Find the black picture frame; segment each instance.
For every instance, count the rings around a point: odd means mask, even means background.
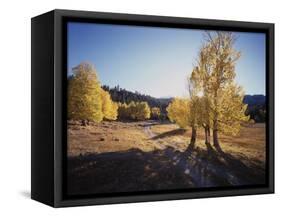
[[[274,193],[274,24],[249,22],[214,20],[172,17],[138,15],[81,11],[61,10],[54,10],[45,14],[32,18],[31,40],[32,60],[31,68],[32,74],[32,112],[31,177],[31,198],[54,207],[61,207],[85,205],[137,202],[182,199],[230,196]],[[66,126],[66,85],[67,81],[66,52],[67,47],[66,40],[66,23],[69,21],[90,22],[133,25],[196,29],[237,31],[250,32],[262,32],[266,34],[266,103],[268,113],[266,125],[267,142],[266,155],[267,160],[266,167],[267,184],[262,186],[245,186],[237,188],[217,188],[205,190],[171,191],[115,194],[81,197],[70,197],[66,195],[66,174]]]

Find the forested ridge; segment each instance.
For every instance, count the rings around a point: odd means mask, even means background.
[[[248,105],[247,112],[247,114],[249,114],[251,118],[252,119],[256,121],[254,122],[260,123],[264,123],[266,120],[266,97],[263,95],[245,95],[244,98],[243,102]]]
[[[166,112],[166,108],[168,105],[172,100],[172,98],[158,98],[143,94],[136,91],[135,92],[129,91],[123,88],[119,87],[119,85],[112,87],[112,88],[106,85],[103,85],[102,87],[105,91],[109,92],[113,101],[117,102],[124,103],[128,104],[133,101],[136,102],[143,102],[143,101],[147,102],[150,107],[156,107],[160,108],[161,111]]]
[[[169,104],[172,100],[174,98],[158,98],[148,95],[146,95],[136,91],[135,92],[127,90],[123,88],[118,85],[114,87],[110,87],[107,85],[103,85],[102,87],[105,91],[109,92],[113,101],[118,102],[124,103],[128,104],[133,101],[136,102],[143,102],[143,101],[147,102],[150,107],[156,107],[160,108],[161,113],[164,117],[168,117],[165,115],[167,114],[166,109]],[[245,95],[243,101],[244,103],[248,105],[247,109],[246,114],[249,114],[251,119],[252,119],[256,122],[262,123],[265,122],[266,107],[265,102],[266,104],[266,98],[265,96],[261,94],[257,95]]]

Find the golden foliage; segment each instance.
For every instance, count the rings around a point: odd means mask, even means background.
[[[68,119],[81,119],[88,120],[96,122],[100,122],[103,118],[102,109],[101,88],[97,76],[96,72],[91,64],[87,63],[82,63],[77,66],[73,68],[73,76],[69,79],[68,86]]]
[[[151,113],[150,108],[147,102],[138,102],[140,103],[136,103],[136,115],[135,115],[137,120],[145,120],[150,118]]]
[[[218,130],[226,134],[232,135],[236,135],[240,132],[241,128],[241,124],[246,123],[250,120],[249,116],[245,115],[245,113],[247,109],[247,105],[243,103],[244,93],[243,95],[242,89],[241,87],[233,84],[227,87],[221,94],[221,96],[218,103],[219,110],[218,115]]]
[[[117,103],[116,103],[111,100],[111,96],[110,96],[109,92],[105,91],[106,90],[101,89],[102,107],[102,112],[104,117],[103,118],[107,120],[116,120],[117,118],[118,113],[117,112],[118,107]]]
[[[77,66],[73,68],[73,74],[68,83],[68,118],[76,120],[87,120],[96,122],[100,122],[104,119],[109,120],[117,120],[117,111],[118,107],[117,103],[113,102],[109,93],[101,88],[96,72],[92,65],[88,63],[82,63]]]
[[[141,120],[145,120],[150,118],[151,113],[150,108],[147,102],[135,102],[133,101],[128,104],[128,105],[125,103],[121,104],[120,102],[118,105],[118,116],[122,119]]]
[[[190,78],[195,95],[200,96],[201,100],[201,117],[199,122],[203,125],[207,125],[217,131],[227,134],[235,135],[239,133],[242,123],[248,121],[249,117],[245,115],[245,113],[247,106],[243,104],[243,98],[244,96],[242,88],[235,84],[235,80],[236,74],[235,69],[235,65],[241,54],[232,47],[236,39],[233,34],[229,32],[206,32],[205,39],[206,37],[206,42],[200,50],[197,61],[197,65],[192,72]]]
[[[155,119],[159,119],[161,114],[160,108],[156,107],[152,107],[151,110],[151,117]]]
[[[173,122],[174,122],[182,128],[186,128],[187,127],[189,123],[190,113],[190,104],[188,99],[186,99],[174,98],[170,104],[168,106],[166,110],[167,110],[167,114],[170,121]]]
[[[118,118],[121,119],[125,119],[125,120],[130,118],[130,115],[128,111],[128,105],[125,103],[118,103]]]

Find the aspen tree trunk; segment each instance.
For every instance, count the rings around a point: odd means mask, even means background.
[[[218,132],[218,115],[217,110],[214,115],[213,128],[213,142],[214,146],[218,152],[222,151],[222,150],[219,143]],[[214,97],[214,102],[216,110],[218,108],[218,104],[217,100],[218,94],[216,90]]]
[[[195,127],[192,127],[192,133],[190,142],[190,146],[193,147],[195,146],[196,139],[197,133],[197,131]]]
[[[222,150],[219,143],[218,132],[217,120],[214,121],[213,137],[213,141],[214,147],[215,147],[217,151],[221,152]]]
[[[205,129],[205,143],[206,145],[210,145],[210,128],[211,127],[207,126],[203,129]]]

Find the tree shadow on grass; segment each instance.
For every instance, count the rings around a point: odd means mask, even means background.
[[[192,164],[192,161],[196,165],[200,167],[205,169],[204,173],[199,174],[199,176],[204,177],[210,177],[209,182],[210,180],[211,185],[216,185],[218,182],[221,185],[229,185],[233,186],[240,185],[244,185],[265,184],[265,169],[264,165],[259,164],[255,163],[260,159],[251,159],[245,156],[235,156],[222,150],[218,151],[208,144],[206,144],[207,148],[205,149],[196,148],[194,149],[187,149],[187,156],[189,162],[186,164]],[[196,158],[192,158],[189,161],[191,155],[196,155]]]
[[[160,125],[165,125],[169,124],[173,125],[171,124],[174,124],[169,121],[164,120],[166,121],[157,120],[147,120],[142,122],[141,123],[140,121],[139,126],[144,127],[148,127]]]
[[[172,130],[167,132],[162,133],[151,138],[151,139],[155,140],[157,139],[161,139],[167,137],[182,135],[186,133],[186,130],[184,129],[174,129],[176,130]]]
[[[68,157],[67,172],[67,188],[70,195],[96,194],[103,193],[126,192],[149,191],[161,190],[182,189],[244,185],[263,184],[265,181],[264,169],[253,166],[248,158],[249,163],[245,163],[240,159],[229,154],[216,152],[215,150],[211,149],[190,148],[183,152],[178,151],[173,148],[169,147],[163,150],[157,150],[149,152],[144,152],[138,149],[131,149],[127,151],[97,154],[90,154],[82,156],[72,157]]]

